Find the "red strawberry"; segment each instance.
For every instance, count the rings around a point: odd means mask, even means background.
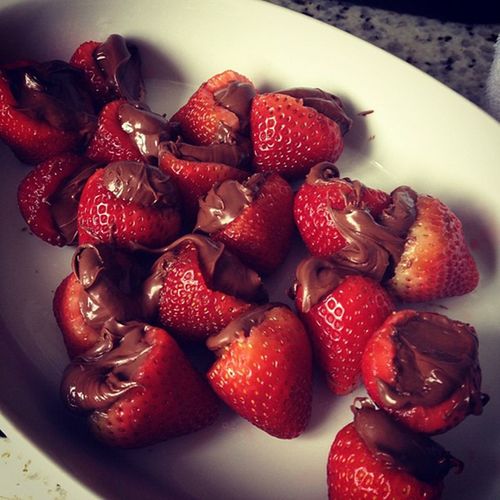
[[[479,279],[478,269],[467,245],[461,223],[457,216],[447,206],[437,199],[429,196],[419,195],[416,202],[416,217],[407,234],[406,241],[402,255],[394,270],[394,275],[388,283],[391,290],[402,300],[406,302],[430,301],[440,298],[461,295],[468,293],[477,287]]]
[[[394,309],[394,305],[386,291],[376,282],[369,278],[354,275],[342,277],[336,270],[334,265],[327,260],[312,257],[301,262],[297,269],[297,280],[295,288],[297,309],[311,336],[319,364],[326,376],[329,388],[336,394],[347,394],[355,388],[361,376],[361,358],[368,339]]]
[[[216,143],[234,143],[238,141],[238,136],[246,130],[251,101],[256,92],[250,79],[231,70],[227,70],[222,73],[215,75],[206,82],[193,94],[185,105],[171,118],[170,122],[176,124],[179,128],[182,136],[187,142],[198,145],[208,145]]]
[[[253,99],[250,119],[251,135],[254,151],[254,164],[256,169],[263,172],[272,171],[291,179],[301,177],[315,164],[322,161],[336,162],[343,150],[342,130],[336,120],[336,113],[329,113],[329,107],[338,108],[336,101],[320,90],[322,97],[312,102],[299,97],[300,92],[292,92],[295,97],[282,93],[271,93],[258,95]]]
[[[159,167],[174,180],[179,190],[185,217],[190,225],[194,224],[199,207],[198,200],[208,192],[216,182],[221,182],[227,179],[242,180],[248,176],[245,166],[249,159],[249,152],[246,147],[246,142],[239,145],[233,144],[216,144],[208,146],[194,146],[180,142],[162,142],[159,149]]]
[[[481,373],[478,358],[478,341],[475,331],[470,325],[449,319],[444,316],[434,313],[405,310],[391,314],[368,341],[362,360],[362,372],[364,384],[373,401],[411,429],[431,434],[443,432],[457,425],[469,414],[480,414],[488,396],[480,393]]]
[[[218,357],[208,373],[209,382],[214,390],[233,410],[256,426],[273,436],[284,439],[295,438],[304,431],[308,423],[311,411],[312,385],[312,368],[311,351],[308,338],[303,326],[296,316],[284,305],[276,304],[269,304],[250,310],[232,322],[218,334],[208,339],[207,344],[210,349],[215,350]]]
[[[163,329],[136,322],[131,322],[124,325],[118,323],[107,327],[101,341],[91,350],[73,361],[65,371],[61,387],[62,398],[71,410],[87,414],[91,430],[102,441],[109,445],[128,448],[150,445],[166,439],[195,431],[212,423],[218,414],[217,400],[205,380],[196,372],[174,340]]]
[[[207,336],[218,332],[232,320],[250,308],[257,302],[261,302],[267,298],[258,275],[225,250],[223,245],[200,235],[186,235],[169,246],[166,251],[156,262],[144,288],[145,312],[151,320],[158,316],[159,321],[173,334],[180,338],[197,341],[204,340]]]
[[[139,302],[133,294],[138,290],[141,277],[138,264],[126,254],[105,246],[84,245],[78,248],[73,256],[72,273],[63,280],[56,290],[53,303],[53,311],[64,340],[68,353],[71,358],[81,354],[91,348],[100,339],[102,327],[110,321],[125,321],[141,318]]]
[[[361,408],[353,408],[355,414],[354,421],[340,430],[331,446],[328,459],[327,472],[328,495],[330,499],[354,500],[362,498],[376,500],[383,498],[400,499],[439,499],[443,488],[443,479],[454,466],[460,472],[464,466],[437,443],[427,437],[411,432],[395,423],[387,414],[370,406],[365,403]]]
[[[19,186],[18,191],[18,202],[21,213],[32,232],[45,241],[51,244],[61,246],[73,244],[77,238],[76,216],[81,192],[86,181],[92,174],[96,167],[83,158],[72,153],[65,153],[44,161],[28,173]]]
[[[348,206],[367,210],[375,216],[379,214],[390,202],[390,197],[382,191],[366,187],[359,181],[352,181],[348,178],[340,179],[337,167],[329,162],[321,162],[312,168],[297,193],[294,200],[294,218],[302,238],[308,249],[313,256],[326,257],[330,256],[346,246],[347,242],[335,224],[331,215],[333,210],[342,211]]]
[[[21,62],[0,67],[0,137],[13,151],[20,161],[31,164],[37,164],[62,153],[80,149],[95,128],[95,112],[92,100],[88,93],[81,72],[61,61],[51,61],[44,63],[35,63]]]
[[[96,162],[102,162],[106,163],[123,160],[134,161],[147,161],[151,163],[158,154],[157,150],[160,136],[163,131],[167,135],[167,122],[160,116],[145,110],[139,110],[122,99],[107,103],[99,114],[97,128],[89,143],[85,155]],[[154,136],[151,145],[144,138]],[[150,133],[144,133],[144,124]],[[133,139],[138,131],[137,141]]]
[[[170,179],[158,168],[139,162],[125,162],[110,163],[106,168],[98,169],[89,179],[83,190],[78,211],[78,228],[80,244],[102,242],[133,250],[139,249],[154,250],[164,246],[177,237],[181,223],[177,202],[177,192]]]
[[[142,80],[140,56],[136,46],[126,41],[121,35],[113,34],[104,42],[88,41],[80,45],[70,59],[70,64],[83,71],[96,101],[101,104],[121,98],[133,101],[142,101],[144,93],[144,84]]]
[[[214,186],[200,203],[196,229],[209,234],[212,239],[224,243],[226,248],[248,265],[263,274],[268,274],[275,270],[284,260],[289,249],[294,226],[292,209],[293,205],[293,192],[288,183],[276,174],[255,174],[242,183],[234,180],[227,180]]]

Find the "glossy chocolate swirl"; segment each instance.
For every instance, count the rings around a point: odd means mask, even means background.
[[[193,245],[196,249],[200,268],[206,283],[210,289],[222,292],[239,298],[248,302],[260,303],[268,299],[260,278],[256,272],[241,263],[237,258],[227,251],[222,243],[214,241],[202,235],[190,234],[180,238],[167,247],[166,251],[154,264],[150,276],[146,279],[143,289],[143,308],[147,318],[154,318],[157,310],[161,292],[168,272],[169,264],[172,260],[176,259],[187,245]]]
[[[199,200],[199,210],[195,230],[210,234],[217,232],[237,218],[259,195],[268,175],[258,172],[242,183],[235,180],[227,180],[213,186],[206,196]]]
[[[391,202],[389,206],[383,210],[378,219],[380,224],[388,229],[395,235],[405,238],[410,228],[416,219],[417,213],[417,200],[418,196],[416,192],[407,186],[400,186],[391,192]]]
[[[144,97],[144,84],[141,73],[141,62],[138,49],[134,44],[129,43],[121,36],[117,34],[112,34],[95,50],[94,55],[97,64],[110,87],[114,89],[118,97],[122,97],[131,102],[141,102]]]
[[[313,108],[320,113],[326,116],[339,125],[342,135],[346,134],[352,126],[353,120],[344,112],[342,101],[336,96],[317,88],[298,87],[279,91],[280,94],[284,94],[298,99],[302,99],[303,105]]]
[[[122,128],[131,138],[134,142],[147,163],[156,163],[158,156],[158,149],[160,142],[170,139],[170,128],[166,119],[162,116],[152,112],[142,107],[140,108],[129,103],[123,103],[118,110],[118,117]]]
[[[217,334],[209,337],[206,341],[207,348],[215,352],[217,356],[221,356],[226,347],[239,339],[250,336],[252,328],[256,327],[265,321],[272,313],[272,309],[279,307],[287,307],[283,305],[275,303],[270,303],[254,308],[232,321]]]
[[[234,135],[238,132],[244,131],[248,128],[250,112],[252,101],[256,94],[256,90],[252,84],[248,82],[234,81],[227,86],[214,92],[214,98],[217,104],[224,107],[234,113],[238,117],[239,123],[238,130],[226,131],[221,135]]]
[[[296,272],[296,284],[295,289],[301,289],[300,299],[301,313],[307,313],[316,304],[339,286],[343,279],[336,267],[330,260],[322,258],[310,257],[301,261],[298,266]]]
[[[64,372],[61,388],[61,395],[63,400],[71,410],[79,412],[104,411],[113,405],[124,394],[133,388],[140,386],[133,380],[134,374],[152,348],[145,340],[145,333],[150,326],[136,321],[125,324],[110,324],[109,328],[103,329],[101,338],[93,348],[82,355],[74,359]]]
[[[419,406],[432,407],[445,401],[463,385],[469,388],[466,402],[472,413],[481,414],[484,398],[479,391],[480,381],[480,370],[478,360],[478,341],[475,331],[470,325],[449,319],[439,314],[425,312],[416,314],[404,322],[395,326],[392,338],[395,348],[394,364],[396,372],[395,384],[389,384],[381,380],[377,382],[379,394],[387,407],[397,409]]]
[[[389,466],[399,470],[403,470],[421,481],[432,484],[440,482],[454,466],[460,472],[463,467],[463,463],[456,459],[440,445],[425,435],[413,432],[398,424],[386,413],[381,410],[376,409],[367,402],[358,407],[353,407],[354,417],[354,426],[357,432],[374,457]]]
[[[1,74],[6,77],[15,100],[17,109],[33,119],[42,121],[59,130],[73,132],[77,132],[86,139],[93,133],[96,123],[96,113],[92,99],[87,90],[85,79],[81,71],[62,61],[55,60],[53,61],[8,69],[2,69]]]
[[[306,177],[305,182],[310,185],[325,184],[341,181],[339,169],[331,162],[327,161],[323,161],[318,163],[312,167]]]
[[[178,201],[176,188],[171,181],[170,177],[158,168],[142,162],[124,161],[110,163],[104,170],[103,181],[104,186],[117,197],[125,201],[138,204],[145,207],[173,207],[177,206]]]

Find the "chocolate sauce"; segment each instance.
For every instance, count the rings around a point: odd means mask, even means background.
[[[231,83],[226,87],[222,88],[214,93],[214,98],[217,103],[234,113],[239,118],[239,130],[232,133],[245,131],[248,128],[249,122],[250,111],[253,97],[256,95],[256,91],[253,85],[247,82],[236,81]]]

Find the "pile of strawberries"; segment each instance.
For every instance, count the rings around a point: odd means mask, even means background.
[[[307,87],[260,94],[248,78],[230,70],[212,77],[169,119],[146,106],[138,48],[117,34],[103,42],[84,42],[67,62],[20,61],[0,67],[0,137],[23,162],[35,165],[18,188],[19,209],[33,233],[52,245],[76,245],[71,272],[56,289],[53,309],[71,361],[62,377],[61,396],[67,407],[85,417],[93,433],[103,442],[120,447],[145,446],[207,426],[217,418],[221,402],[273,437],[291,439],[305,432],[311,412],[313,362],[320,368],[333,395],[349,394],[362,380],[370,397],[353,402],[354,420],[335,437],[328,459],[327,480],[330,498],[434,498],[440,495],[445,474],[462,464],[429,437],[458,425],[468,414],[480,414],[488,398],[481,391],[477,336],[472,326],[438,314],[405,308],[400,305],[465,294],[475,289],[480,278],[457,217],[443,202],[402,185],[387,193],[341,176],[335,164],[343,150],[343,137],[353,125],[336,95]],[[275,272],[286,259],[296,227],[310,254],[298,266],[289,291],[297,312],[282,303],[270,303],[262,278]],[[206,346],[207,364],[201,371],[193,366],[190,352],[195,344]]]

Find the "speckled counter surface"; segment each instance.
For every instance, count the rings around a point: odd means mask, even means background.
[[[484,88],[493,56],[494,44],[500,31],[500,24],[468,24],[453,22],[447,22],[427,17],[399,13],[383,9],[352,4],[344,1],[322,0],[267,0],[274,3],[308,15],[332,25],[367,41],[401,58],[439,80],[479,106],[483,105]]]

